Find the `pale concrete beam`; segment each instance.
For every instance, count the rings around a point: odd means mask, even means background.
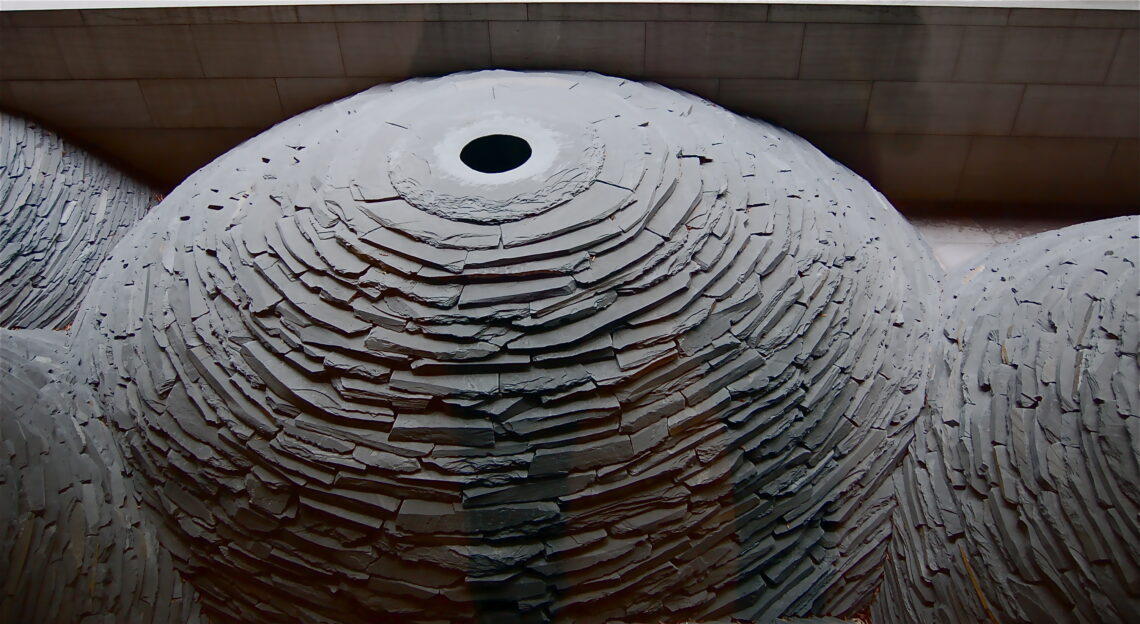
[[[1013,134],[1037,136],[1110,137],[1140,137],[1140,90],[1130,86],[1052,85],[1028,85],[1014,128]]]
[[[498,20],[527,20],[527,6],[521,3],[424,3],[422,4],[344,4],[296,6],[298,17],[302,22],[379,22],[402,21],[475,21]]]
[[[602,21],[596,22],[579,21],[547,22],[525,21],[490,22],[491,64],[497,67],[515,69],[571,69],[595,71],[633,77],[643,76],[645,72],[645,24],[641,22]]]
[[[769,21],[780,22],[836,23],[925,24],[956,25],[1005,25],[1010,11],[1006,8],[974,8],[967,10],[957,7],[931,6],[835,5],[787,4],[776,4],[770,7]]]
[[[275,5],[247,6],[185,7],[151,8],[124,8],[108,10],[92,9],[85,9],[81,11],[84,24],[90,26],[186,24],[284,23],[294,23],[298,21],[296,7],[285,4]]]
[[[284,118],[273,78],[237,79],[142,80],[140,86],[156,126],[171,128],[229,127],[265,127]]]
[[[272,77],[343,76],[344,72],[336,29],[333,24],[219,24],[192,26],[193,39],[206,77]]]
[[[1122,31],[1109,29],[1014,27],[966,27],[962,42],[962,46],[954,76],[955,80],[980,82],[1101,83],[1106,76]]]
[[[132,79],[202,77],[203,73],[198,60],[190,27],[183,26],[125,26],[78,28],[58,28],[52,30],[73,78],[89,79],[118,78]]]
[[[1010,13],[1009,24],[1019,26],[1070,27],[1083,27],[1102,28],[1137,27],[1140,19],[1140,12],[1124,10],[1051,9],[1045,8],[1011,8]]]
[[[490,67],[490,45],[487,21],[467,22],[429,22],[339,23],[337,28],[342,58],[347,76],[409,76],[441,74],[467,69]]]
[[[664,3],[642,2],[636,3],[580,2],[563,3],[551,2],[535,2],[527,4],[528,20],[567,20],[664,21],[766,21],[770,10],[769,5],[764,3],[722,3],[708,2]]]
[[[60,10],[10,11],[0,11],[0,25],[7,27],[42,27],[65,26],[85,26],[80,9],[62,9]]]
[[[134,80],[34,80],[30,81],[0,81],[0,104],[3,108],[41,120],[53,127],[67,129],[93,127],[125,127],[146,128],[154,125],[148,111],[138,82]]]
[[[875,132],[925,133],[943,135],[968,135],[972,134],[997,135],[1010,134],[1025,86],[1009,84],[916,82],[874,82],[867,119],[867,131]]]
[[[863,130],[871,91],[871,82],[855,81],[753,79],[724,79],[721,84],[718,103],[739,113],[763,119],[783,126],[798,133],[810,131],[829,132],[859,132]]]
[[[959,50],[963,26],[892,25],[888,24],[810,24],[806,25],[799,77],[806,79],[869,80],[945,80],[951,77]]]
[[[760,22],[648,22],[645,61],[647,74],[685,77],[760,78],[791,78],[797,76],[799,52],[803,35],[803,26],[799,24],[775,24]]]

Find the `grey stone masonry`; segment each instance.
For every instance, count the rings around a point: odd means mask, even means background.
[[[893,479],[899,501],[882,592],[875,606],[874,621],[951,623],[973,621],[1126,623],[1140,613],[1140,384],[1137,355],[1140,338],[1140,218],[1128,217],[1073,226],[1004,245],[947,279],[948,302],[930,370],[932,379],[911,451]]]
[[[891,507],[888,477],[910,440],[910,426],[922,399],[932,314],[937,308],[936,264],[911,227],[867,183],[788,132],[666,88],[592,74],[491,71],[384,85],[297,116],[233,150],[187,180],[123,241],[100,273],[76,336],[76,355],[134,464],[149,505],[163,511],[185,573],[219,620],[331,622],[418,621],[587,621],[743,617],[764,622],[782,614],[850,613],[866,606],[877,584]],[[468,146],[498,135],[524,140],[530,152],[512,167],[473,160]]]
[[[35,123],[0,112],[0,294],[0,327],[60,329],[72,323],[94,274],[116,242],[157,202],[153,191],[90,154],[74,146]]]
[[[921,237],[870,184],[788,131],[655,84],[579,72],[525,73],[496,70],[381,85],[299,115],[242,144],[194,174],[144,216],[113,204],[103,190],[60,200],[70,188],[59,148],[16,151],[0,196],[13,199],[3,256],[44,276],[38,283],[4,279],[21,315],[43,300],[78,313],[70,330],[0,329],[0,568],[0,621],[227,623],[519,622],[830,621],[872,611],[876,622],[1128,622],[1140,609],[1140,372],[1138,353],[1140,217],[1090,223],[999,246],[985,260],[945,277]],[[95,272],[85,296],[69,277]]]
[[[68,373],[66,334],[42,330],[0,331],[0,571],[0,621],[13,623],[144,622],[154,624],[206,624],[197,593],[174,569],[174,557],[161,544],[164,540],[141,504],[129,471],[107,425],[99,418],[89,392]]]

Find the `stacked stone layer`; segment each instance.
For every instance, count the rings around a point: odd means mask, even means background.
[[[204,622],[196,592],[181,579],[159,537],[141,509],[139,497],[109,429],[92,413],[95,403],[72,383],[65,362],[65,335],[53,332],[0,330],[0,589],[0,621],[53,623],[108,622],[159,624],[190,624]]]
[[[1046,233],[995,249],[987,258],[948,280],[951,297],[931,373],[928,401],[918,422],[915,443],[895,477],[899,503],[882,592],[875,604],[875,622],[1132,622],[1140,611],[1140,368],[1137,363],[1140,334],[1140,218],[1130,217],[1090,223]]]
[[[0,113],[0,289],[0,327],[62,329],[71,324],[92,278],[116,242],[134,225],[154,202],[149,189],[91,155],[68,144],[54,134],[27,120]]]
[[[100,273],[78,324],[77,357],[142,480],[147,499],[181,539],[172,546],[183,570],[220,620],[281,622],[637,620],[742,616],[765,622],[782,613],[845,612],[865,606],[877,580],[892,507],[888,475],[907,444],[923,392],[929,320],[937,305],[931,256],[898,214],[866,183],[791,134],[663,88],[593,75],[487,72],[381,87],[303,114],[234,149],[182,184],[126,238]],[[513,133],[530,142],[535,154],[516,171],[483,175],[458,165],[458,149],[480,134]]]

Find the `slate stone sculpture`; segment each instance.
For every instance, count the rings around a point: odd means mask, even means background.
[[[917,424],[916,442],[895,477],[900,502],[881,595],[875,606],[875,622],[964,622],[1134,622],[1140,611],[1140,367],[1136,362],[1140,337],[1140,275],[1136,265],[1140,241],[1139,220],[1134,217],[1089,223],[1035,236],[995,249],[988,257],[948,279],[949,298],[933,362],[929,397]]]
[[[103,263],[67,340],[15,331],[2,336],[15,361],[0,382],[47,397],[21,417],[49,430],[74,421],[112,436],[101,467],[78,470],[127,477],[131,531],[156,537],[155,570],[177,569],[193,591],[166,575],[179,614],[242,622],[574,622],[702,620],[853,613],[868,608],[881,582],[917,583],[898,562],[891,522],[904,536],[915,508],[899,472],[927,391],[945,384],[943,356],[939,271],[913,229],[868,184],[790,133],[662,87],[590,74],[491,71],[382,86],[302,114],[246,142],[192,176],[133,228]],[[38,474],[73,472],[71,454],[10,453],[9,496],[34,499]],[[889,591],[881,613],[918,612]],[[0,515],[10,528],[37,514],[25,501],[16,520]]]
[[[73,381],[66,360],[66,334],[44,330],[0,330],[0,623],[138,622],[176,624],[205,622],[195,590],[180,578],[170,553],[162,546],[154,524],[142,508],[129,471],[109,429],[96,408],[89,389]]]
[[[29,121],[0,112],[0,294],[0,327],[64,329],[73,321],[89,283],[115,243],[155,203],[153,191],[86,152],[64,142],[60,137]]]

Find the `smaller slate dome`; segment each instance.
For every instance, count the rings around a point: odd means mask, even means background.
[[[0,302],[0,329],[63,329],[71,325],[94,274],[126,230],[138,222],[156,200],[152,190],[31,121],[0,113]]]
[[[916,427],[916,441],[896,475],[899,503],[882,592],[875,604],[875,621],[952,623],[993,619],[1005,623],[1134,621],[1140,605],[1140,365],[1140,272],[1136,267],[1140,238],[1140,217],[1128,217],[1083,224],[1034,236],[1000,248],[947,281],[952,285],[934,361],[928,400]]]

